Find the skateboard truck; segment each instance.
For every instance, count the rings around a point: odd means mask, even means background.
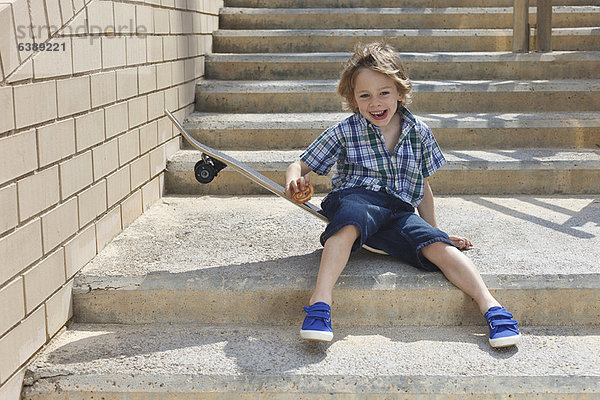
[[[195,178],[201,183],[205,184],[209,183],[217,176],[219,172],[228,165],[203,153],[202,154],[202,159],[195,164],[194,170],[195,174]]]

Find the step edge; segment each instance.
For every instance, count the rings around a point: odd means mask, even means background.
[[[482,93],[515,92],[549,93],[558,92],[600,92],[600,79],[559,79],[551,81],[545,80],[509,80],[493,79],[491,80],[416,80],[412,81],[414,93],[429,93],[433,92],[448,93],[468,93],[475,92]],[[335,94],[337,90],[338,79],[314,80],[271,80],[267,81],[249,80],[242,81],[205,79],[196,83],[196,91],[202,94],[252,94],[256,93],[275,94],[304,93],[322,93]]]
[[[591,399],[600,392],[600,386],[597,375],[581,375],[537,376],[533,374],[524,376],[493,375],[489,376],[441,376],[407,375],[378,376],[316,375],[267,374],[229,375],[193,375],[185,374],[177,375],[129,374],[101,373],[85,375],[73,375],[65,372],[66,376],[48,377],[39,377],[34,380],[39,384],[44,383],[48,385],[48,389],[37,391],[28,386],[24,392],[26,396],[54,392],[59,382],[61,393],[75,392],[79,393],[92,392],[98,394],[107,393],[169,393],[169,399],[186,399],[189,394],[206,392],[219,393],[305,394],[326,394],[335,389],[335,393],[350,395],[356,393],[354,387],[364,388],[361,394],[396,394],[400,391],[408,395],[452,395],[469,393],[496,398],[497,394],[540,394],[559,394],[590,395],[582,398]],[[490,386],[491,381],[500,386],[495,392]],[[436,388],[445,388],[436,392]]]
[[[311,290],[314,285],[314,278],[270,276],[266,281],[265,276],[260,274],[248,274],[238,281],[225,282],[217,267],[215,271],[201,270],[180,273],[152,272],[142,276],[133,277],[121,276],[106,276],[86,275],[84,271],[75,278],[73,293],[77,295],[88,295],[98,291],[150,291],[173,290],[200,291],[228,291],[235,290],[250,291],[272,291],[276,288],[281,291],[294,290]],[[514,274],[481,274],[489,289],[494,291],[515,290],[524,291],[565,290],[600,290],[600,273],[578,273],[576,274],[550,274],[536,275]],[[388,272],[382,275],[357,275],[341,274],[336,290],[358,290],[419,291],[426,290],[459,291],[440,273],[421,273],[399,274]],[[199,275],[206,275],[201,280]]]
[[[540,148],[533,149],[519,149],[519,152],[508,155],[513,150],[503,149],[493,151],[489,150],[449,150],[443,151],[448,163],[439,170],[463,170],[467,169],[508,170],[518,169],[545,170],[573,169],[600,170],[600,150],[572,149],[564,151],[557,151],[557,149],[544,149],[551,153],[558,153],[562,157],[540,155]],[[260,171],[285,171],[290,164],[296,160],[302,151],[300,148],[296,150],[254,150],[240,151],[224,150],[225,153]],[[182,171],[190,171],[201,156],[201,152],[193,149],[182,149],[172,155],[167,161],[167,170],[171,172]],[[590,158],[584,159],[576,158],[580,155],[584,155]],[[482,158],[488,154],[499,158],[490,157]]]
[[[524,53],[502,52],[434,52],[429,53],[403,52],[398,53],[402,60],[406,62],[504,62],[525,62],[596,61],[600,61],[600,51],[556,51],[548,53]],[[352,53],[346,52],[325,52],[321,53],[214,53],[206,56],[206,62],[249,62],[272,61],[273,63],[306,61],[304,62],[313,62],[325,59],[321,62],[342,62],[347,60]]]

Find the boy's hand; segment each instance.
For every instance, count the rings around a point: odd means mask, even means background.
[[[310,178],[307,174],[295,180],[291,180],[286,184],[285,191],[286,196],[287,196],[291,199],[293,194],[305,190],[308,186],[310,182]]]
[[[472,248],[473,246],[472,242],[468,239],[464,237],[449,235],[450,241],[460,250],[468,250]]]

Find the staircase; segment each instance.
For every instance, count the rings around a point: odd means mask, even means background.
[[[591,0],[566,0],[554,6],[553,53],[512,54],[512,0],[387,0],[227,0],[213,43],[214,54],[206,58],[206,78],[196,88],[196,110],[184,123],[198,140],[240,159],[272,179],[283,183],[285,169],[320,132],[346,115],[334,90],[341,67],[356,43],[385,39],[400,51],[414,85],[414,101],[410,109],[431,127],[449,163],[431,179],[440,227],[472,238],[476,247],[469,252],[495,296],[516,314],[525,337],[519,348],[492,350],[487,343],[487,330],[473,302],[438,273],[424,273],[385,257],[361,251],[352,257],[333,294],[334,341],[330,344],[304,343],[299,337],[302,310],[314,285],[321,249],[318,238],[324,224],[281,199],[260,195],[264,190],[227,168],[209,185],[197,184],[192,168],[201,155],[185,145],[168,161],[164,199],[133,223],[80,272],[74,287],[74,323],[29,366],[23,399],[170,399],[287,398],[298,399],[513,398],[600,399],[600,129],[600,8]],[[313,176],[313,181],[321,197],[330,187],[328,178]]]
[[[329,9],[309,2],[301,9],[299,3],[261,2],[263,8],[240,8],[251,4],[237,2],[222,10],[220,30],[214,34],[214,53],[206,59],[207,79],[197,86],[195,112],[186,125],[201,142],[225,150],[273,179],[282,182],[286,166],[325,128],[340,120],[341,102],[335,90],[342,63],[348,58],[355,43],[385,39],[401,51],[416,94],[411,109],[432,127],[449,161],[447,166],[431,179],[436,194],[515,194],[600,193],[598,145],[599,141],[600,79],[600,7],[568,4],[554,7],[553,53],[511,53],[512,8],[501,2],[487,1],[485,7],[459,3],[447,4],[447,8],[417,8],[408,2],[398,2],[396,8],[363,8],[374,4],[356,1],[332,1]],[[233,171],[224,171],[219,181],[207,186],[197,185],[192,173],[198,154],[184,150],[170,160],[166,189],[171,194],[249,194],[264,193],[260,187],[249,184]],[[329,190],[329,178],[315,179],[319,191]],[[535,22],[534,8],[530,19]]]

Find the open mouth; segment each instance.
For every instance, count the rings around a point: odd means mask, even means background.
[[[373,118],[377,120],[381,120],[386,118],[388,112],[387,110],[383,110],[383,111],[370,112],[370,114]]]

